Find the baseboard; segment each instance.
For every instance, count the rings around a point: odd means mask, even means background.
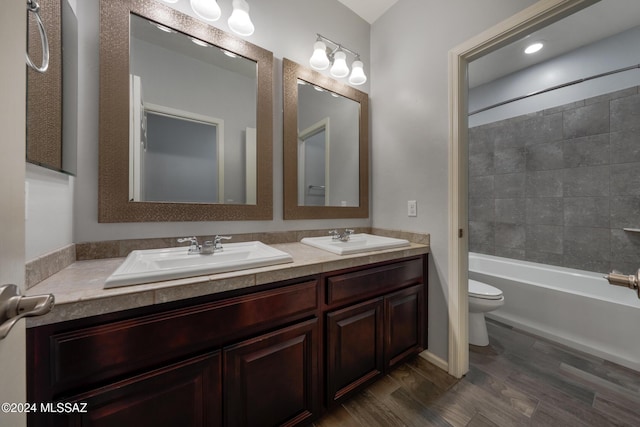
[[[422,352],[418,355],[420,356],[429,362],[441,369],[447,372],[448,372],[448,362],[445,360],[434,354],[428,350],[426,350]]]

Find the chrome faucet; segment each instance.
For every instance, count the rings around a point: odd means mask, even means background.
[[[345,242],[349,241],[350,237],[354,232],[354,230],[352,229],[345,229],[343,233],[340,233],[335,229],[330,231],[329,232],[328,234],[332,235],[332,240],[334,241],[338,240],[339,241]]]
[[[210,240],[204,242],[203,245],[200,245],[196,237],[188,237],[176,239],[179,243],[190,242],[190,245],[188,250],[188,254],[196,254],[209,255],[224,250],[221,241],[224,240],[228,240],[232,238],[231,236],[224,236],[216,235],[212,241]]]
[[[201,251],[201,247],[198,242],[197,238],[194,236],[192,237],[178,238],[177,241],[179,243],[189,242],[190,244],[188,251],[188,254],[199,254]]]

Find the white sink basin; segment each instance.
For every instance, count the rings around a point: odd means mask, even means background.
[[[111,288],[181,278],[234,271],[292,262],[291,255],[257,241],[252,242],[230,243],[224,244],[224,250],[208,255],[188,254],[188,247],[182,247],[146,250],[137,250],[130,253],[122,265],[106,280],[104,288]]]
[[[340,255],[350,254],[409,246],[410,244],[408,240],[373,235],[363,233],[351,235],[349,240],[345,242],[338,240],[333,240],[333,236],[328,236],[304,238],[300,241],[303,243],[321,249]]]

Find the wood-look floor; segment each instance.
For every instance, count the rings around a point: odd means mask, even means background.
[[[318,427],[463,426],[475,427],[484,426],[640,426],[640,373],[559,345],[489,320],[490,347],[470,347],[470,372],[462,379],[457,381],[419,356],[402,365],[380,380],[313,424]]]

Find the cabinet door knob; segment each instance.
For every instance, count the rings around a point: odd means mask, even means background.
[[[19,288],[14,284],[0,286],[0,339],[4,339],[17,321],[24,317],[38,316],[46,314],[53,308],[54,302],[54,296],[51,294],[32,296],[24,296],[20,295]]]

